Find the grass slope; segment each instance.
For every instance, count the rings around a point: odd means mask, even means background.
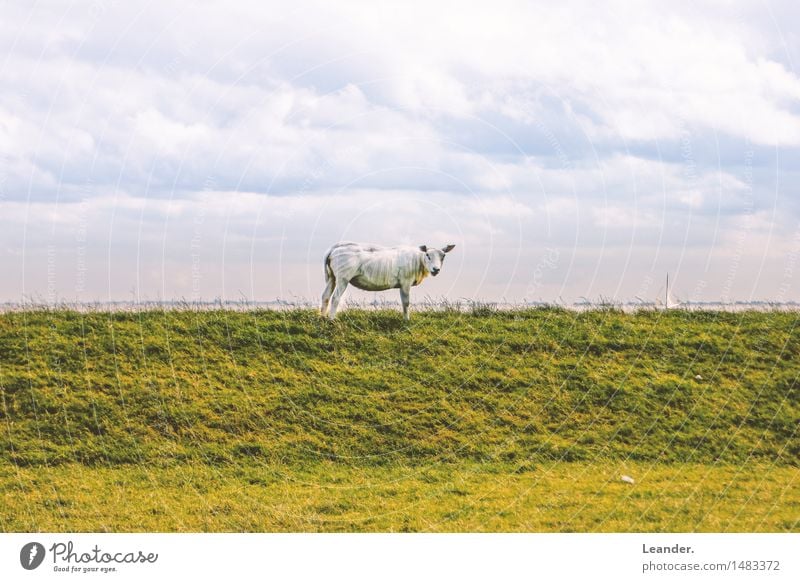
[[[650,311],[627,314],[608,309],[578,313],[557,309],[499,312],[488,309],[415,313],[409,326],[393,311],[348,311],[332,324],[310,311],[151,311],[116,313],[41,309],[0,314],[0,491],[13,509],[0,523],[2,529],[138,529],[190,530],[373,529],[381,530],[568,529],[647,530],[722,529],[720,514],[730,518],[724,528],[751,527],[775,531],[797,529],[800,397],[798,386],[800,341],[798,313]],[[653,522],[643,518],[639,504],[620,506],[608,470],[631,471],[658,476],[649,483],[674,483],[663,495],[677,494],[694,518],[681,518],[678,508]],[[397,484],[401,504],[396,508],[380,493],[355,511],[333,509],[346,517],[329,522],[299,501],[309,494],[302,484],[315,483],[336,503],[338,486],[329,487],[332,475],[340,475],[346,492],[362,477]],[[279,498],[277,487],[297,504],[285,510],[299,518],[264,520],[241,495],[229,494],[236,519],[191,517],[192,499],[212,499],[220,491],[255,487],[261,494],[244,496],[266,504]],[[585,513],[567,510],[542,520],[541,506],[524,507],[525,493],[567,475],[575,477],[574,492],[595,491],[594,504],[572,499]],[[162,513],[89,519],[104,498],[122,490],[135,499],[148,493],[164,495]],[[433,514],[423,501],[439,481],[450,482],[469,481],[465,490],[477,513],[460,517],[458,495],[450,510]],[[55,494],[36,511],[18,504],[44,484]],[[507,480],[496,503],[478,500],[491,498],[492,474]],[[734,482],[748,482],[758,493],[749,500],[736,497]],[[681,485],[688,474],[703,475],[695,495]],[[71,504],[83,509],[84,520],[64,509]],[[282,476],[250,482],[255,472]],[[424,471],[439,471],[442,477],[426,482]],[[647,492],[644,482],[624,495]],[[80,493],[92,482],[95,496]]]

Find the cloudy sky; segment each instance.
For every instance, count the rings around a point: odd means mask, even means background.
[[[441,276],[416,291],[434,297],[524,300],[660,297],[668,271],[678,298],[694,300],[800,300],[800,37],[800,9],[796,2],[498,2],[469,4],[462,2],[135,2],[94,1],[0,2],[0,257],[0,301],[312,298],[323,290],[322,255],[331,243],[343,239],[389,244],[457,244]]]

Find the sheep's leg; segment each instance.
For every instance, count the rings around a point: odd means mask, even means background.
[[[409,315],[410,293],[410,287],[400,287],[400,295],[403,308],[403,315],[405,321],[409,321]]]
[[[336,282],[334,291],[331,298],[329,316],[331,320],[335,318],[339,303],[343,295],[347,288],[349,281],[339,278]]]
[[[327,315],[328,313],[330,301],[332,295],[336,284],[336,281],[334,277],[326,274],[326,286],[323,292],[322,296],[322,300],[320,312],[323,317]]]

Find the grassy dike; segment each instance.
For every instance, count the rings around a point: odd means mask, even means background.
[[[9,531],[800,531],[800,387],[800,314],[783,312],[591,311],[580,313],[551,308],[514,311],[483,309],[415,313],[407,326],[393,311],[346,311],[332,324],[309,310],[276,311],[182,310],[108,313],[41,309],[0,313],[0,530]],[[621,473],[635,477],[634,486],[619,482]]]

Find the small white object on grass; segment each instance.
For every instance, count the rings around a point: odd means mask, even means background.
[[[633,484],[635,483],[634,479],[631,477],[627,475],[622,475],[621,478],[622,481],[626,483]]]
[[[698,381],[703,379],[703,377],[699,374],[695,376],[695,380],[699,380]]]

